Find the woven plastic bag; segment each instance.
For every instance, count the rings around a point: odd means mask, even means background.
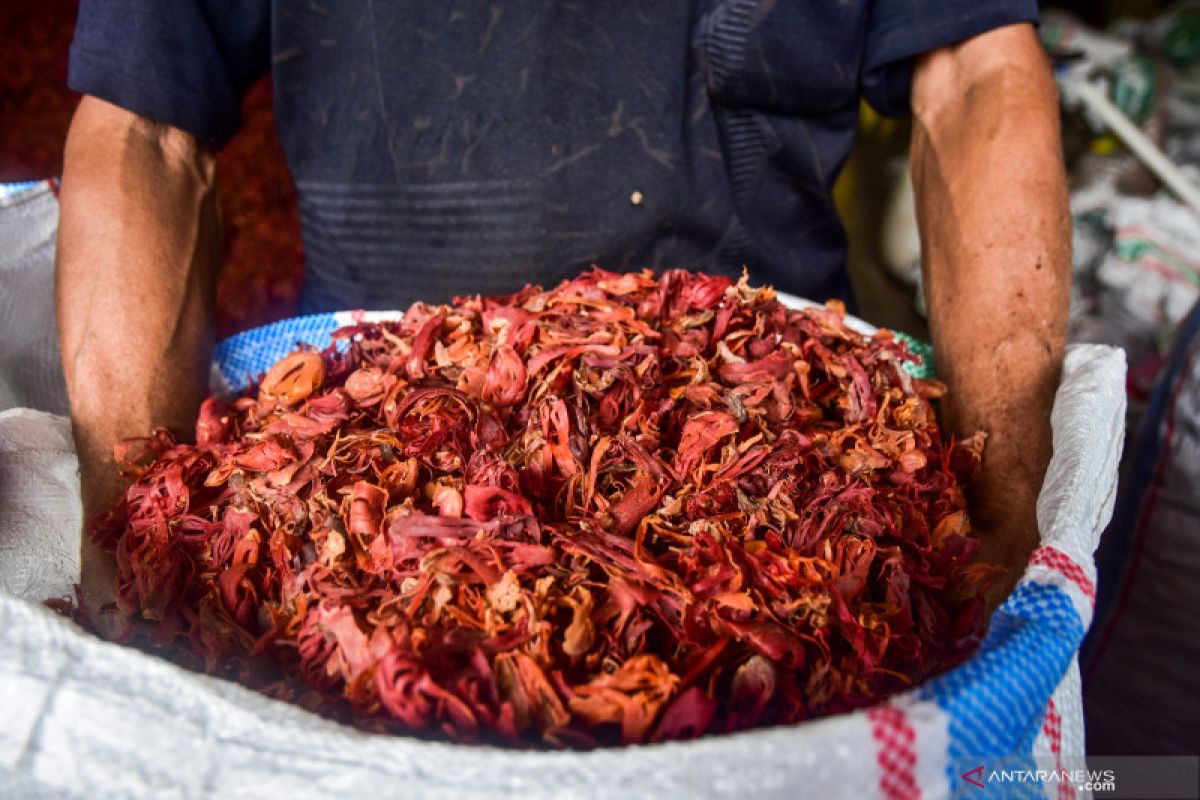
[[[980,651],[958,668],[875,708],[796,725],[662,744],[579,752],[520,751],[364,734],[224,681],[188,672],[152,656],[100,641],[36,604],[40,597],[0,592],[0,797],[123,797],[320,798],[355,795],[445,798],[732,797],[944,797],[964,787],[962,774],[989,758],[1023,759],[1031,767],[1069,763],[1084,753],[1076,652],[1092,613],[1096,540],[1111,514],[1124,415],[1124,359],[1120,352],[1103,346],[1070,347],[1053,413],[1054,455],[1038,506],[1041,543],[1014,594],[996,613]],[[336,326],[375,317],[361,312],[300,318],[242,334],[218,345],[215,382],[235,389],[300,341],[323,346]],[[11,547],[36,549],[62,535],[62,519],[29,520],[11,527],[0,516],[0,533]],[[4,469],[19,470],[45,454],[0,448]],[[0,415],[0,444],[8,439],[10,419]],[[1028,790],[1058,796],[1061,787],[1049,784]],[[62,423],[42,414],[48,437]],[[25,411],[7,416],[32,424]]]
[[[62,414],[67,413],[67,397],[60,361],[54,310],[54,257],[58,218],[58,202],[52,181],[41,181],[21,184],[0,184],[0,410],[15,407],[30,407]]]

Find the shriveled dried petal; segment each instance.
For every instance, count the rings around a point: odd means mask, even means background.
[[[497,407],[511,406],[521,401],[525,397],[527,375],[524,362],[512,347],[506,344],[500,344],[492,353],[482,390],[482,396],[485,401]]]
[[[572,621],[564,632],[563,648],[566,655],[579,656],[587,652],[592,646],[595,640],[595,630],[591,619],[594,603],[591,593],[585,588],[581,586],[573,589],[570,595],[564,599],[572,610]]]
[[[359,369],[350,374],[345,380],[345,391],[359,407],[369,407],[379,403],[392,389],[398,381],[395,375],[386,372],[380,367],[374,366]]]
[[[292,353],[273,366],[262,379],[259,389],[259,399],[273,399],[289,405],[295,405],[305,399],[321,386],[325,378],[325,368],[321,356],[314,351]]]
[[[621,728],[623,740],[634,743],[644,740],[661,707],[674,693],[679,680],[664,662],[652,655],[639,655],[624,663],[613,674],[600,676],[587,684],[574,687],[575,693],[570,702],[570,710],[592,725],[618,724]]]
[[[432,504],[441,516],[446,517],[458,518],[462,516],[464,505],[462,493],[456,488],[447,484],[437,483],[430,486],[428,491]]]

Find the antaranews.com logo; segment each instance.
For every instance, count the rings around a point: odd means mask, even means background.
[[[1115,792],[1117,788],[1115,771],[1111,769],[1098,770],[1078,769],[1071,770],[1061,769],[1050,770],[1038,769],[996,769],[988,770],[982,764],[959,776],[966,782],[980,789],[985,789],[990,785],[997,786],[1017,784],[1031,784],[1044,785],[1063,784],[1071,786],[1075,791],[1092,793],[1107,792]]]
[[[1005,758],[964,758],[955,760],[951,774],[956,776],[953,797],[958,798],[1001,798],[1038,795],[1054,798],[1091,796],[1099,799],[1142,798],[1149,800],[1200,800],[1200,756],[1078,756],[1045,754],[1034,756],[1017,756]]]

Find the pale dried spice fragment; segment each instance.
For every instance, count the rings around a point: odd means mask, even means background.
[[[717,345],[717,350],[722,359],[727,363],[743,364],[747,363],[745,358],[738,355],[732,352],[729,347],[726,340],[721,340]]]
[[[521,595],[520,584],[516,574],[511,570],[506,570],[500,580],[487,589],[487,598],[492,608],[501,613],[509,613],[516,609],[520,603]]]
[[[447,348],[443,341],[439,340],[435,343],[434,350],[435,360],[439,368],[446,369],[455,366],[454,362],[450,356]]]
[[[443,609],[455,599],[455,590],[450,586],[440,582],[431,595],[432,608],[431,615],[431,620],[435,621],[440,618]]]
[[[452,483],[450,479],[444,479],[437,482],[426,485],[426,493],[432,504],[438,511],[441,516],[461,519],[464,506],[463,495]]]
[[[346,552],[346,545],[345,538],[337,530],[329,530],[325,538],[322,555],[322,559],[327,565],[331,566]]]
[[[927,458],[924,453],[918,450],[910,450],[901,454],[897,460],[901,470],[908,473],[913,473],[925,467],[927,463]]]

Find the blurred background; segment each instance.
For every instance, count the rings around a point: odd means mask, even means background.
[[[293,313],[304,270],[295,199],[274,127],[269,77],[256,85],[245,100],[244,127],[219,157],[221,200],[227,230],[219,289],[219,336],[225,336]],[[837,196],[851,239],[851,269],[864,316],[874,323],[927,336],[912,267],[917,256],[910,207],[906,202],[905,154],[909,132],[907,123],[880,119],[864,107],[861,140],[839,184]],[[65,88],[67,58],[78,0],[8,0],[0,6],[0,33],[5,49],[0,65],[0,182],[38,180],[60,175],[66,130],[78,96]],[[1078,0],[1047,5],[1042,37],[1055,36],[1055,44],[1099,46],[1101,59],[1112,57],[1113,48],[1101,32],[1117,23],[1116,40],[1127,39],[1129,59],[1144,48],[1138,33],[1169,7],[1160,0]],[[1098,152],[1116,162],[1128,162],[1118,143],[1089,127],[1086,121],[1069,129],[1073,169]],[[1146,99],[1144,87],[1134,90],[1140,119],[1161,142],[1170,88],[1161,86]],[[1164,71],[1187,64],[1172,63],[1158,51],[1149,57],[1152,70]],[[1140,188],[1140,194],[1150,195],[1158,188],[1154,179],[1143,174]],[[1077,177],[1087,180],[1105,167],[1092,165],[1091,171]],[[1146,65],[1124,66],[1133,74]]]
[[[269,77],[255,86],[245,101],[243,129],[220,155],[221,199],[227,234],[219,292],[219,335],[225,336],[293,313],[304,268],[295,200],[274,128]],[[66,88],[67,51],[71,41],[78,0],[8,0],[0,6],[0,38],[5,46],[0,65],[0,182],[39,180],[60,174],[66,130],[78,96]],[[838,199],[851,234],[853,271],[865,315],[873,321],[922,335],[925,324],[910,302],[911,288],[886,269],[880,229],[888,194],[871,185],[895,174],[909,134],[905,124],[879,120],[867,110],[864,114],[864,137],[839,186]],[[1160,0],[1079,0],[1046,7],[1070,12],[1079,22],[1100,29],[1119,19],[1149,19],[1161,13],[1168,5]]]
[[[303,274],[303,260],[295,196],[275,131],[269,78],[259,82],[244,100],[244,127],[219,156],[220,196],[226,233],[218,296],[220,337],[293,314]],[[0,40],[4,44],[0,62],[0,184],[60,176],[66,132],[79,96],[66,88],[68,48],[72,40],[78,0],[6,0],[0,4]]]
[[[1128,359],[1129,436],[1115,516],[1101,543],[1096,618],[1082,657],[1090,753],[1195,753],[1200,750],[1200,619],[1195,612],[1200,595],[1200,379],[1200,111],[1200,4],[1137,0],[1079,0],[1044,5],[1040,35],[1055,64],[1063,100],[1063,150],[1071,180],[1074,235],[1071,340],[1123,347]],[[304,267],[295,197],[275,132],[269,78],[256,85],[245,100],[243,129],[219,155],[220,187],[226,234],[218,292],[219,337],[294,314]],[[859,140],[834,192],[850,238],[850,268],[864,318],[927,340],[920,282],[919,251],[907,164],[908,122],[881,119],[864,105]],[[60,174],[66,130],[78,99],[64,84],[78,0],[5,0],[0,6],[0,184],[51,179]],[[37,404],[21,397],[57,359],[53,323],[26,295],[51,305],[50,269],[57,204],[43,185],[40,198],[53,204],[45,231],[26,231],[13,203],[11,240],[28,242],[27,255],[0,254],[45,267],[27,286],[0,290],[0,306],[9,330],[0,352],[0,407]],[[65,412],[61,399],[47,410]]]

